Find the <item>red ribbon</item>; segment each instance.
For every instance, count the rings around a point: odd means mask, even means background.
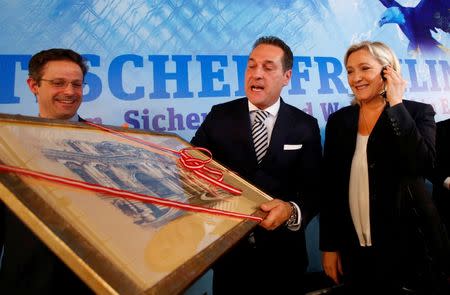
[[[179,151],[175,150],[152,143],[103,126],[88,121],[84,123],[96,128],[110,133],[116,136],[124,138],[147,146],[178,155],[181,165],[185,168],[191,171],[196,175],[221,188],[235,195],[242,195],[242,190],[234,187],[228,184],[223,181],[223,173],[218,169],[207,166],[212,160],[212,154],[208,149],[200,147],[190,147],[184,148]],[[194,150],[203,151],[207,156],[205,160],[194,157],[187,151]]]
[[[188,211],[239,218],[253,220],[258,222],[262,221],[262,218],[255,216],[217,209],[208,208],[160,198],[132,192],[85,182],[63,177],[58,176],[41,172],[38,172],[22,168],[0,164],[0,172],[10,172],[33,177],[67,185],[74,187],[101,193],[112,196],[127,198],[163,206],[172,207]]]

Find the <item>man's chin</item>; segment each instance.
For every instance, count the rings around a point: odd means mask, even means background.
[[[252,92],[247,94],[247,98],[251,101],[250,102],[256,105],[257,104],[265,99],[265,97],[264,93],[258,93]]]
[[[74,104],[72,105],[59,105],[57,109],[56,108],[56,113],[62,117],[71,118],[76,114],[78,109],[80,105],[78,104]]]

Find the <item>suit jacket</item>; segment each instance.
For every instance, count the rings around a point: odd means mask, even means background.
[[[264,270],[272,269],[276,271],[282,265],[283,272],[293,269],[293,273],[300,273],[305,269],[307,262],[304,234],[304,229],[309,220],[318,212],[318,197],[317,193],[321,160],[321,149],[320,132],[316,119],[300,110],[281,101],[279,112],[274,126],[267,153],[258,166],[252,138],[251,127],[247,98],[241,98],[213,107],[191,141],[193,145],[207,148],[213,153],[213,158],[226,166],[273,197],[288,201],[293,201],[300,206],[302,217],[302,226],[300,231],[290,231],[284,225],[273,231],[268,231],[258,227],[255,232],[256,246],[251,247],[249,256],[259,257],[260,263],[265,264]],[[236,262],[229,274],[247,263],[249,259],[242,256],[234,260]],[[298,150],[284,150],[285,144],[302,145]],[[241,243],[241,249],[248,246],[246,240]],[[253,272],[263,271],[255,265]],[[227,256],[228,262],[234,261]]]
[[[448,119],[437,123],[436,146],[436,150],[437,158],[435,170],[434,170],[432,179],[433,185],[433,197],[436,203],[436,205],[445,223],[448,233],[450,230],[450,190],[443,187],[443,183],[446,178],[450,176],[450,119]]]
[[[435,132],[434,111],[430,105],[405,100],[400,104],[393,107],[386,106],[369,137],[367,145],[367,156],[369,179],[370,224],[371,228],[372,246],[376,254],[377,262],[388,276],[394,276],[416,270],[413,263],[433,259],[432,264],[438,259],[448,258],[448,245],[442,236],[439,217],[425,189],[424,177],[432,169],[435,159]],[[327,124],[324,151],[324,179],[326,188],[323,197],[320,216],[320,247],[322,251],[340,251],[344,261],[351,257],[354,250],[359,248],[359,242],[353,224],[349,207],[349,183],[351,166],[358,131],[359,105],[353,105],[341,109],[330,116]]]
[[[11,211],[0,201],[0,243],[3,247],[3,254],[0,269],[0,294],[94,294],[54,253]],[[86,121],[79,117],[79,122]]]

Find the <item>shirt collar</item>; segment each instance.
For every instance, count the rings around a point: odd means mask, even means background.
[[[79,117],[77,113],[67,121],[74,122],[78,122],[79,121]]]
[[[273,105],[263,110],[269,112],[272,116],[277,117],[278,112],[280,107],[280,98],[278,98],[278,99]],[[259,108],[257,107],[248,100],[248,104],[249,110],[250,113],[254,111],[259,110]]]

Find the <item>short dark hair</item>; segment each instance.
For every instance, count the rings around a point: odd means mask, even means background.
[[[292,69],[293,63],[293,54],[290,48],[284,41],[279,38],[275,36],[264,36],[259,38],[258,38],[254,44],[253,45],[253,49],[254,49],[258,46],[263,44],[272,45],[278,47],[282,49],[284,54],[283,53],[282,63],[284,72],[285,71]]]
[[[81,55],[71,49],[54,48],[45,50],[39,52],[31,57],[28,66],[29,72],[28,76],[39,82],[43,75],[42,71],[46,64],[51,61],[57,61],[66,60],[71,61],[77,64],[81,69],[84,77],[88,70],[88,65],[87,67],[86,61]]]

